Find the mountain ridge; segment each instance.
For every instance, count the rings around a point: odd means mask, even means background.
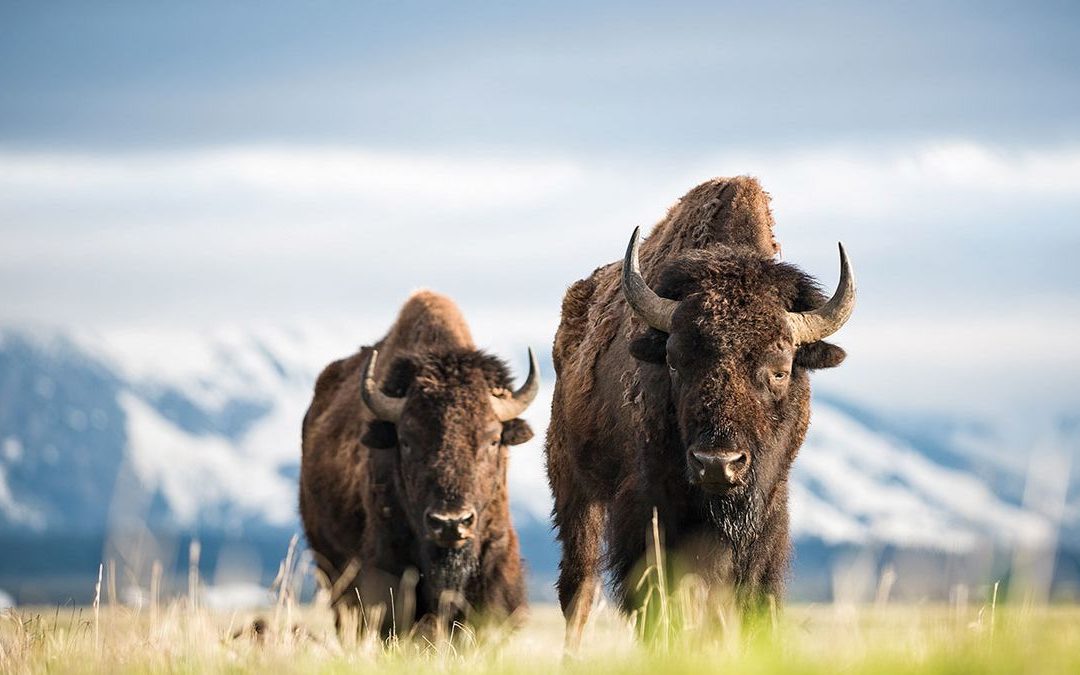
[[[228,330],[217,333],[42,331],[0,330],[0,534],[12,537],[54,537],[100,532],[106,549],[117,532],[168,532],[180,537],[285,538],[298,529],[296,506],[300,421],[310,399],[312,382],[323,365],[359,346],[349,328],[326,331],[307,326],[293,329]],[[996,466],[980,471],[990,453],[973,452],[955,437],[967,434],[985,445],[996,442],[992,424],[947,417],[940,425],[907,424],[827,394],[816,394],[810,431],[792,474],[792,534],[807,552],[819,543],[824,549],[891,548],[962,554],[987,546],[1003,548],[1075,545],[1077,510],[1065,503],[1060,530],[1052,511],[1024,505],[1025,479]],[[550,501],[542,461],[542,432],[534,441],[513,451],[510,477],[513,513],[536,577],[549,578],[557,557],[549,526]],[[538,432],[546,427],[552,377],[550,360],[544,358],[544,391],[526,416]],[[0,565],[0,588],[11,577]],[[518,343],[504,353],[525,352]]]

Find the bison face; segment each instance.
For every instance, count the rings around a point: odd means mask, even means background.
[[[505,502],[508,446],[527,441],[533,434],[528,425],[517,417],[535,396],[538,385],[538,368],[530,350],[530,374],[522,388],[512,394],[506,366],[497,359],[477,351],[455,351],[446,353],[396,359],[380,389],[373,382],[375,355],[369,360],[363,389],[365,402],[381,420],[371,425],[363,443],[396,451],[393,463],[395,485],[412,531],[430,558],[445,556],[445,551],[461,551],[457,558],[473,558],[489,520]]]
[[[716,302],[717,296],[712,289],[686,297],[664,342],[661,364],[667,369],[688,481],[710,493],[735,495],[755,489],[769,492],[789,463],[788,449],[799,445],[809,409],[809,388],[804,368],[795,367],[795,347],[780,321],[747,322],[748,316]],[[778,311],[763,315],[774,319]]]
[[[636,232],[624,262],[624,292],[633,310],[651,326],[647,332],[630,343],[630,352],[638,359],[666,369],[687,481],[709,493],[730,496],[768,495],[785,475],[804,436],[809,416],[808,370],[836,366],[844,359],[844,350],[820,340],[843,325],[855,300],[850,268],[842,252],[842,277],[837,294],[827,303],[814,282],[794,267],[724,248],[692,251],[681,256],[662,271],[656,293],[646,285],[638,269]]]

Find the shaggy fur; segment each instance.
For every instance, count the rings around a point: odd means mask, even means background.
[[[825,299],[813,281],[794,267],[773,260],[780,249],[773,236],[767,196],[754,179],[713,179],[691,190],[668,213],[640,248],[643,274],[659,295],[681,301],[670,335],[645,326],[626,304],[620,289],[621,261],[602,267],[567,290],[553,352],[557,377],[546,449],[548,474],[555,498],[554,517],[563,549],[558,590],[567,623],[568,646],[574,647],[595,596],[602,566],[610,570],[615,594],[626,611],[638,607],[634,589],[640,575],[653,510],[656,506],[673,568],[696,573],[715,590],[734,593],[744,609],[767,594],[780,594],[788,560],[787,474],[806,432],[810,411],[808,369],[835,366],[844,358],[840,348],[821,342],[794,348],[783,312],[818,308]],[[686,454],[693,444],[710,448],[741,449],[752,455],[746,487],[715,495],[690,483]],[[774,375],[790,366],[790,375],[781,381]]]
[[[506,478],[509,445],[521,443],[533,436],[526,422],[518,419],[499,424],[488,401],[493,388],[513,388],[505,363],[476,349],[464,320],[456,306],[447,298],[424,290],[408,299],[390,332],[374,346],[380,353],[375,375],[386,394],[408,400],[400,424],[376,420],[360,395],[361,373],[371,351],[369,347],[329,365],[318,378],[312,403],[304,420],[300,491],[300,510],[308,541],[333,589],[340,628],[342,611],[361,603],[368,614],[377,606],[389,607],[391,587],[394,591],[394,612],[384,611],[382,633],[389,634],[392,615],[398,632],[406,631],[414,619],[438,612],[448,593],[465,606],[497,620],[525,606],[526,599],[518,541],[511,522]],[[453,508],[469,505],[477,510],[476,538],[463,549],[441,549],[425,539],[423,521],[425,509],[432,505]]]

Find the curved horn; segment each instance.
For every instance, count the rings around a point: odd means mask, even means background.
[[[535,398],[539,390],[539,365],[533,352],[530,347],[528,351],[529,361],[529,373],[521,387],[508,398],[491,395],[491,405],[498,419],[505,422],[520,416]]]
[[[622,271],[622,288],[624,296],[634,312],[650,326],[665,333],[671,333],[672,316],[678,305],[677,301],[660,297],[650,288],[641,273],[639,259],[639,244],[640,226],[634,230],[625,254]]]
[[[374,372],[378,357],[378,351],[373,348],[364,369],[361,382],[361,393],[364,402],[377,418],[382,420],[396,423],[400,418],[405,404],[405,397],[397,398],[385,395],[378,387],[375,381]]]
[[[799,313],[787,312],[787,319],[796,345],[809,343],[823,339],[839,330],[849,318],[854,308],[856,297],[856,289],[851,267],[841,242],[839,246],[840,264],[840,277],[837,288],[831,298],[819,309]]]

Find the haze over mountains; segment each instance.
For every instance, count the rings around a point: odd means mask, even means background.
[[[161,559],[167,572],[186,568],[186,542],[197,537],[204,545],[201,563],[209,579],[226,580],[239,562],[247,563],[250,581],[268,581],[298,526],[296,504],[300,423],[320,367],[376,336],[356,327],[306,325],[200,333],[171,331],[4,330],[0,335],[0,535],[10,552],[0,563],[0,587],[22,602],[87,598],[102,558],[116,559],[132,585],[143,584],[153,558]],[[946,565],[926,579],[902,578],[898,588],[914,595],[947,593],[951,583],[979,583],[1006,573],[1013,550],[1056,551],[1055,593],[1074,593],[1080,540],[1080,482],[1076,478],[1076,420],[1065,419],[1023,447],[992,420],[899,417],[865,411],[825,392],[816,394],[810,434],[795,466],[791,492],[796,561],[792,585],[796,597],[821,598],[839,593],[833,578],[837,565],[870,564],[873,578],[888,564]],[[543,470],[542,437],[546,427],[553,374],[542,346],[544,389],[525,416],[538,432],[534,440],[513,450],[510,476],[514,515],[532,575],[534,597],[548,598],[558,554],[549,529],[550,498]],[[524,368],[525,339],[494,348],[520,373]]]

